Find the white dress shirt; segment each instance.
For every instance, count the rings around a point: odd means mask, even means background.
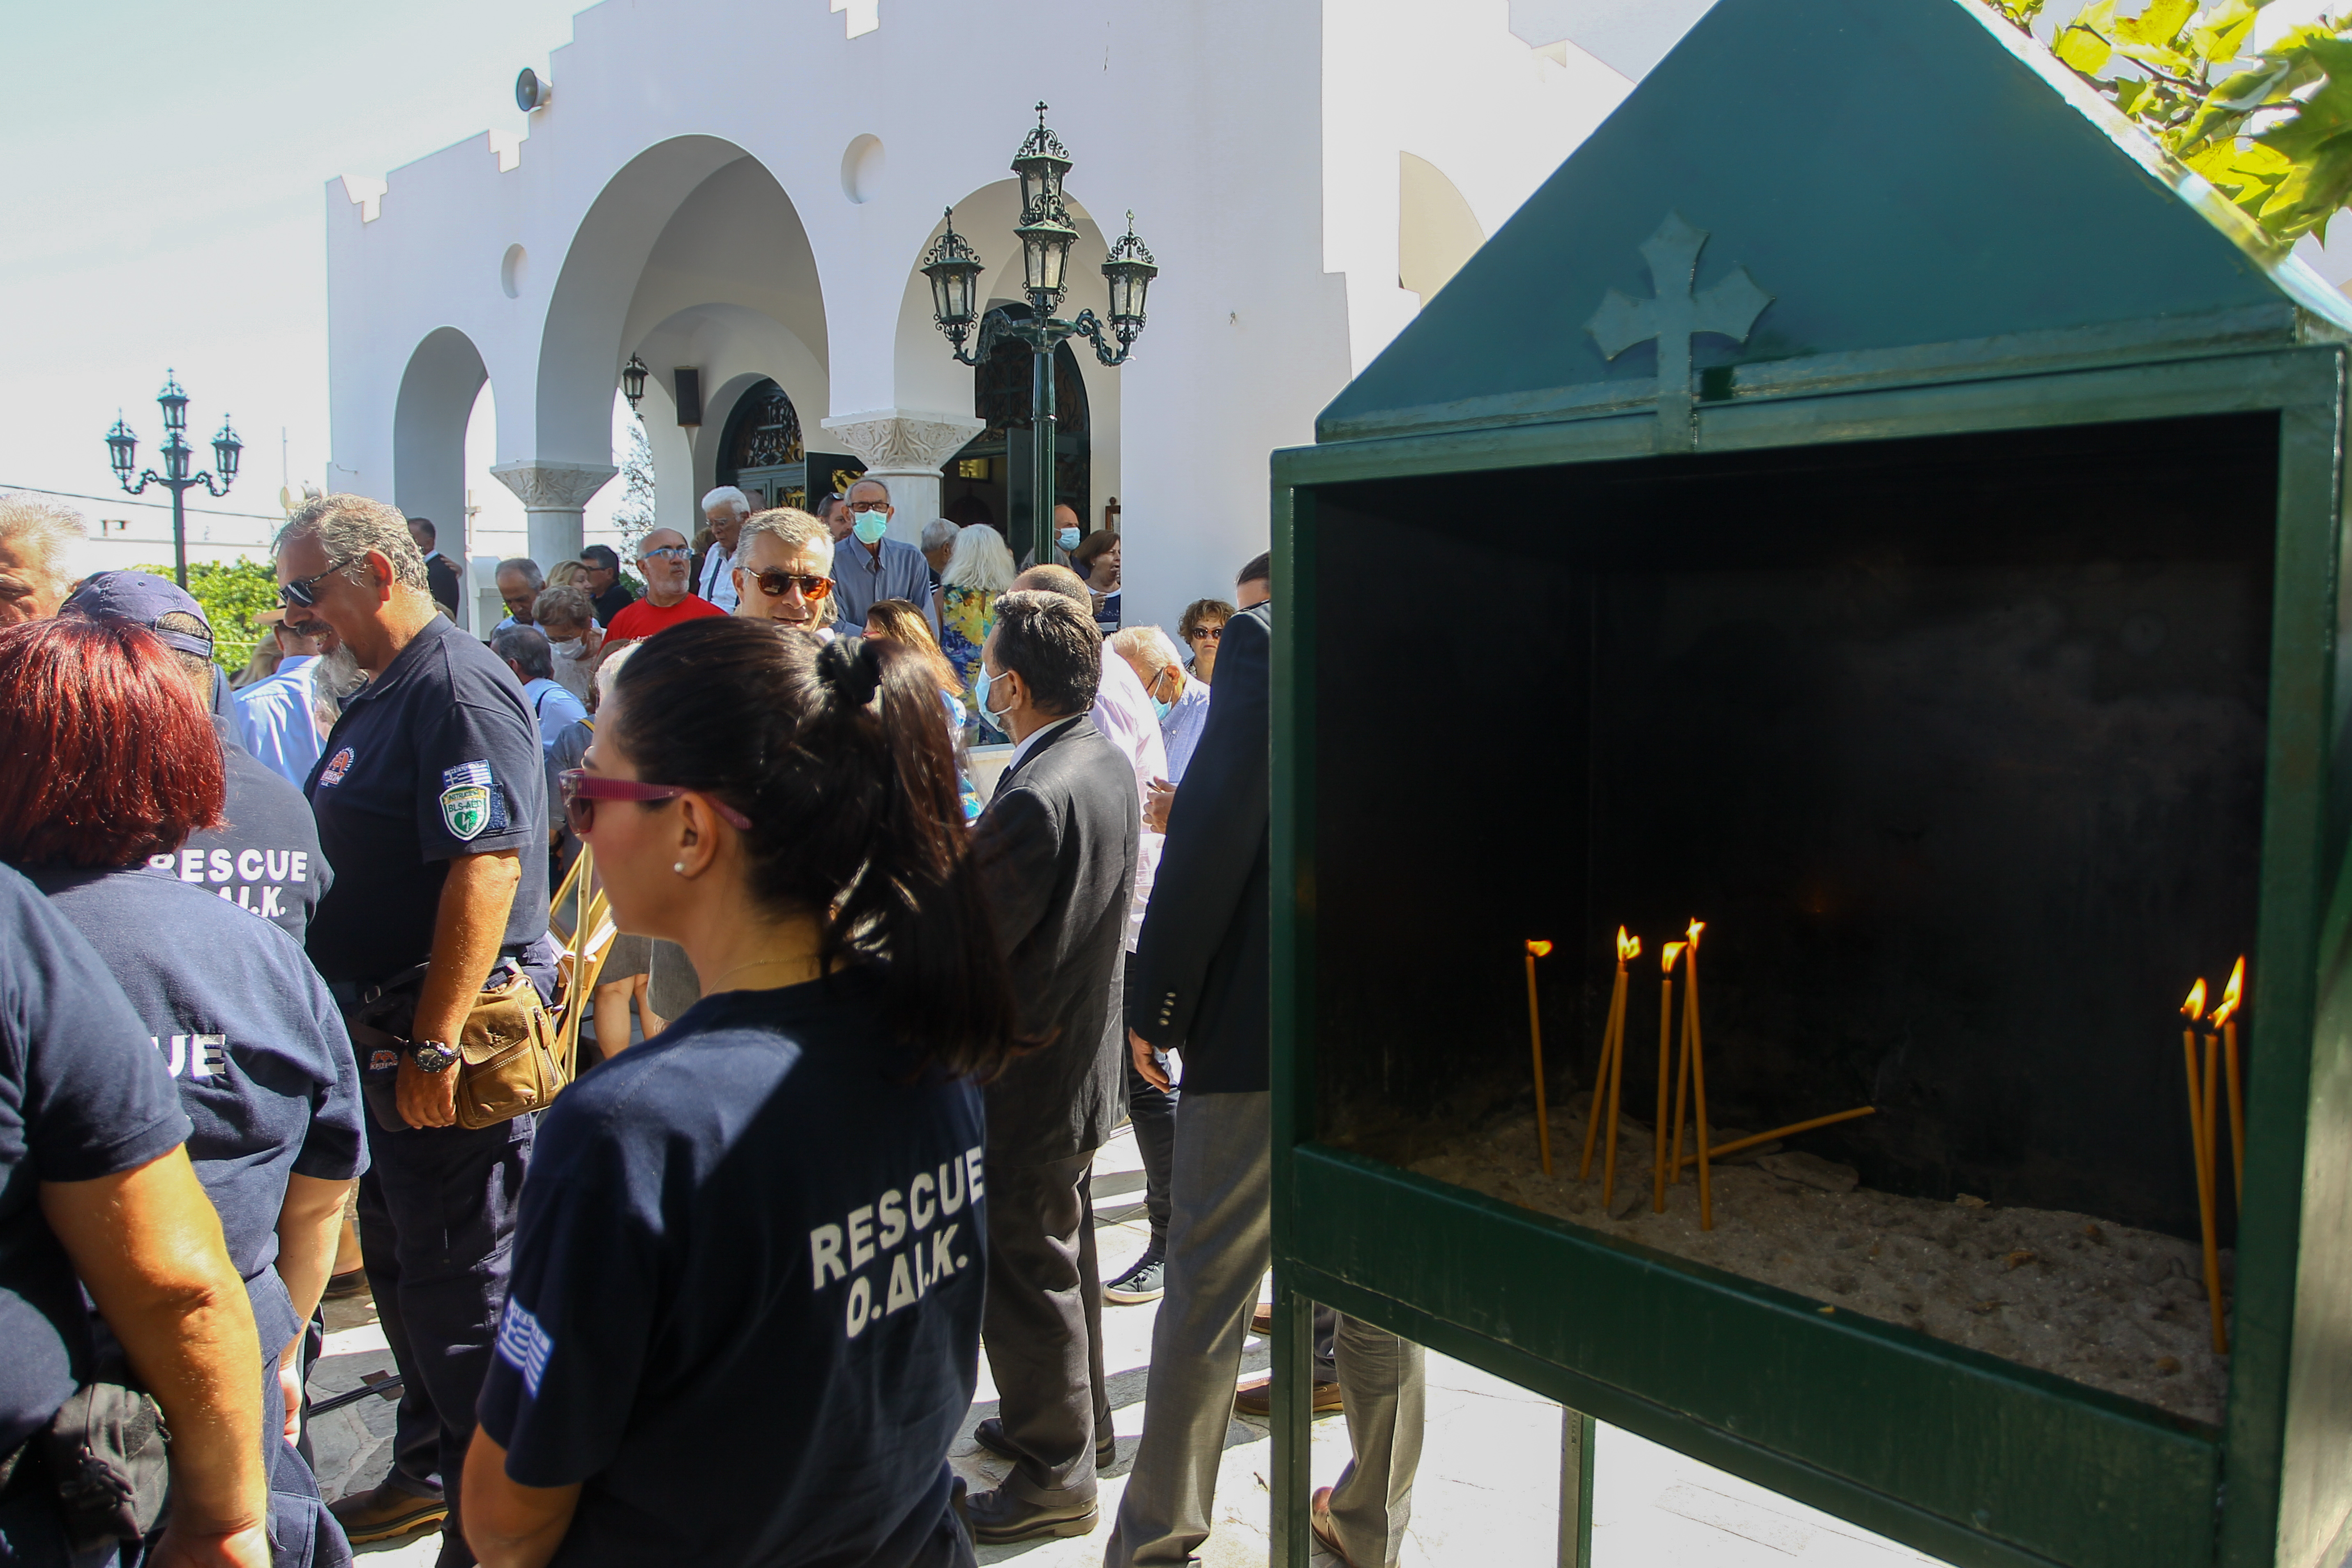
[[[734,550],[722,551],[714,540],[705,566],[698,596],[731,615],[738,606],[739,599],[732,574],[736,560]]]
[[[1129,760],[1137,778],[1139,808],[1148,810],[1150,781],[1168,777],[1168,760],[1156,709],[1132,667],[1105,642],[1101,649],[1102,674],[1091,716],[1097,730]],[[1135,885],[1124,946],[1129,953],[1135,950],[1164,837],[1147,829],[1139,834]]]

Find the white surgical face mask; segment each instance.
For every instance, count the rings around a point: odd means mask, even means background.
[[[879,512],[870,512],[857,515],[852,531],[860,543],[869,546],[877,545],[887,534],[888,520],[887,515]]]
[[[1080,543],[1081,534],[1076,528],[1065,528],[1056,536],[1057,546],[1065,551],[1073,549]]]
[[[580,657],[585,638],[574,638],[560,641],[551,641],[550,644],[551,651],[555,656],[576,660]]]

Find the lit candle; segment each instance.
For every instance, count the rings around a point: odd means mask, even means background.
[[[2180,1009],[2191,1025],[2182,1032],[2200,1218],[2203,1264],[2208,1292],[2213,1345],[2217,1354],[2228,1353],[2219,1269],[2210,1139],[2211,1054],[2209,1049],[2201,1087],[2195,1024],[2203,1015],[2207,992],[2205,982],[2200,977]]]
[[[1673,967],[1685,945],[1681,942],[1666,943],[1662,950],[1662,1003],[1657,1066],[1657,1107],[1654,1128],[1654,1213],[1665,1211],[1665,1188],[1669,1172],[1667,1141],[1668,1082],[1670,1071],[1670,1030],[1673,1014]]]
[[[1536,967],[1537,958],[1549,954],[1554,946],[1549,940],[1530,939],[1525,942],[1529,1014],[1537,1117],[1542,1172],[1549,1177],[1553,1171],[1549,1149],[1546,1087],[1540,1030]]]
[[[2211,1022],[2220,1029],[2223,1043],[2223,1059],[2232,1144],[2233,1166],[2233,1192],[2239,1214],[2242,1215],[2244,1178],[2243,1165],[2245,1134],[2236,1017],[2242,1004],[2245,963],[2242,955],[2237,959]]]
[[[1686,928],[1687,957],[1684,1016],[1691,1072],[1697,1159],[1697,1174],[1702,1229],[1712,1229],[1711,1193],[1708,1146],[1709,1134],[1704,1072],[1703,1044],[1696,967],[1700,940],[1706,923],[1694,919]]]
[[[1628,963],[1641,953],[1640,938],[1629,936],[1622,925],[1617,935],[1618,961],[1614,983],[1615,1029],[1608,1044],[1610,1092],[1603,1180],[1603,1210],[1612,1202],[1623,1072],[1624,1040],[1628,1006]]]

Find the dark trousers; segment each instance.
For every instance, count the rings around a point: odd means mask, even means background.
[[[1145,1206],[1150,1232],[1150,1257],[1164,1257],[1170,1210],[1170,1181],[1173,1155],[1178,1090],[1157,1090],[1135,1070],[1131,1053],[1124,1061],[1129,1112],[1146,1178]],[[1125,966],[1124,999],[1126,1016],[1133,1016],[1133,989],[1139,971],[1131,962]]]
[[[985,1165],[989,1264],[982,1327],[1005,1438],[1021,1457],[1003,1485],[1030,1503],[1058,1503],[1091,1500],[1097,1491],[1094,1451],[1097,1434],[1112,1430],[1101,1345],[1101,1292],[1090,1190],[1091,1152],[1035,1167]]]
[[[465,1568],[475,1562],[459,1526],[459,1482],[506,1291],[517,1208],[536,1124],[530,1115],[486,1129],[387,1127],[370,1104],[370,1168],[361,1180],[358,1208],[363,1260],[384,1334],[404,1382],[396,1423],[393,1486],[421,1494],[444,1493],[451,1510],[438,1561],[442,1568]]]

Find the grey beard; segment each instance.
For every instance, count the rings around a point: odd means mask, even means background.
[[[338,706],[366,683],[368,675],[358,664],[355,656],[348,645],[340,645],[322,655],[313,682],[321,695]]]

